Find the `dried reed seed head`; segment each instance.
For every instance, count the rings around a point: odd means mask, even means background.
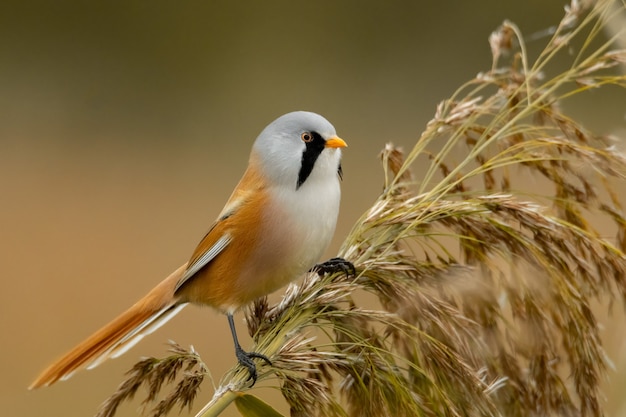
[[[127,372],[127,378],[119,385],[117,389],[101,406],[95,417],[112,417],[122,402],[132,399],[137,391],[143,384],[147,389],[147,395],[141,404],[147,407],[154,403],[158,398],[163,386],[173,383],[183,373],[175,389],[171,392],[153,408],[151,415],[156,417],[167,414],[177,403],[181,410],[186,407],[190,408],[204,377],[208,371],[198,355],[192,347],[188,350],[175,343],[170,341],[170,349],[171,355],[162,359],[148,358],[142,360],[135,364],[131,370]]]

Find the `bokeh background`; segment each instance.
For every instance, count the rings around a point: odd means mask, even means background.
[[[337,235],[328,255],[334,254],[351,226],[381,190],[382,177],[376,156],[388,140],[409,149],[433,113],[437,103],[474,75],[491,66],[488,36],[505,18],[516,22],[526,34],[535,34],[559,22],[564,0],[390,1],[239,1],[215,0],[180,2],[156,1],[33,1],[5,0],[0,3],[0,307],[0,414],[8,416],[90,416],[115,388],[122,375],[141,355],[163,355],[167,339],[197,347],[217,381],[235,361],[226,319],[208,309],[189,308],[125,356],[52,387],[31,392],[25,389],[44,366],[122,311],[187,258],[224,203],[245,168],[250,145],[262,128],[277,116],[299,108],[324,114],[349,144],[344,156],[344,194]],[[625,133],[626,98],[623,90],[595,91],[563,105],[569,113],[600,133]],[[626,415],[623,396],[626,364],[623,323],[619,315],[605,318],[607,349],[617,368],[606,388],[609,415]],[[276,390],[260,386],[257,393],[282,412],[287,412]],[[119,415],[135,415],[140,405],[136,402],[119,410]],[[194,408],[199,408],[212,393],[208,382]],[[528,45],[536,51],[546,40],[541,38]],[[234,408],[224,415],[238,415]]]

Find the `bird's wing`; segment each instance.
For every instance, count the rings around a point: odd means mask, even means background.
[[[195,259],[193,263],[190,263],[182,278],[176,285],[175,290],[176,291],[190,278],[211,261],[231,242],[232,238],[230,234],[226,233],[220,237],[205,251],[200,254],[200,256]]]
[[[233,240],[233,234],[240,235],[237,231],[235,224],[241,223],[246,224],[247,222],[236,221],[239,213],[242,211],[247,212],[244,208],[247,204],[259,200],[258,196],[259,190],[263,188],[263,184],[255,170],[249,167],[223,209],[218,219],[212,226],[197,246],[188,263],[187,269],[176,286],[174,291],[177,291],[199,271],[217,257]]]

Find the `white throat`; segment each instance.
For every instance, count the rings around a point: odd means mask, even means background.
[[[319,261],[334,235],[339,209],[341,192],[338,171],[341,150],[335,149],[326,149],[319,157],[311,174],[301,186],[296,189],[296,182],[292,181],[290,187],[276,186],[272,191],[277,203],[284,207],[283,212],[288,216],[293,228],[294,237],[298,242],[299,252],[296,258],[302,260],[301,267],[308,270]]]

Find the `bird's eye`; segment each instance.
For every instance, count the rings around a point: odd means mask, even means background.
[[[309,132],[303,132],[301,136],[302,141],[306,143],[311,142],[313,139],[313,135]]]

